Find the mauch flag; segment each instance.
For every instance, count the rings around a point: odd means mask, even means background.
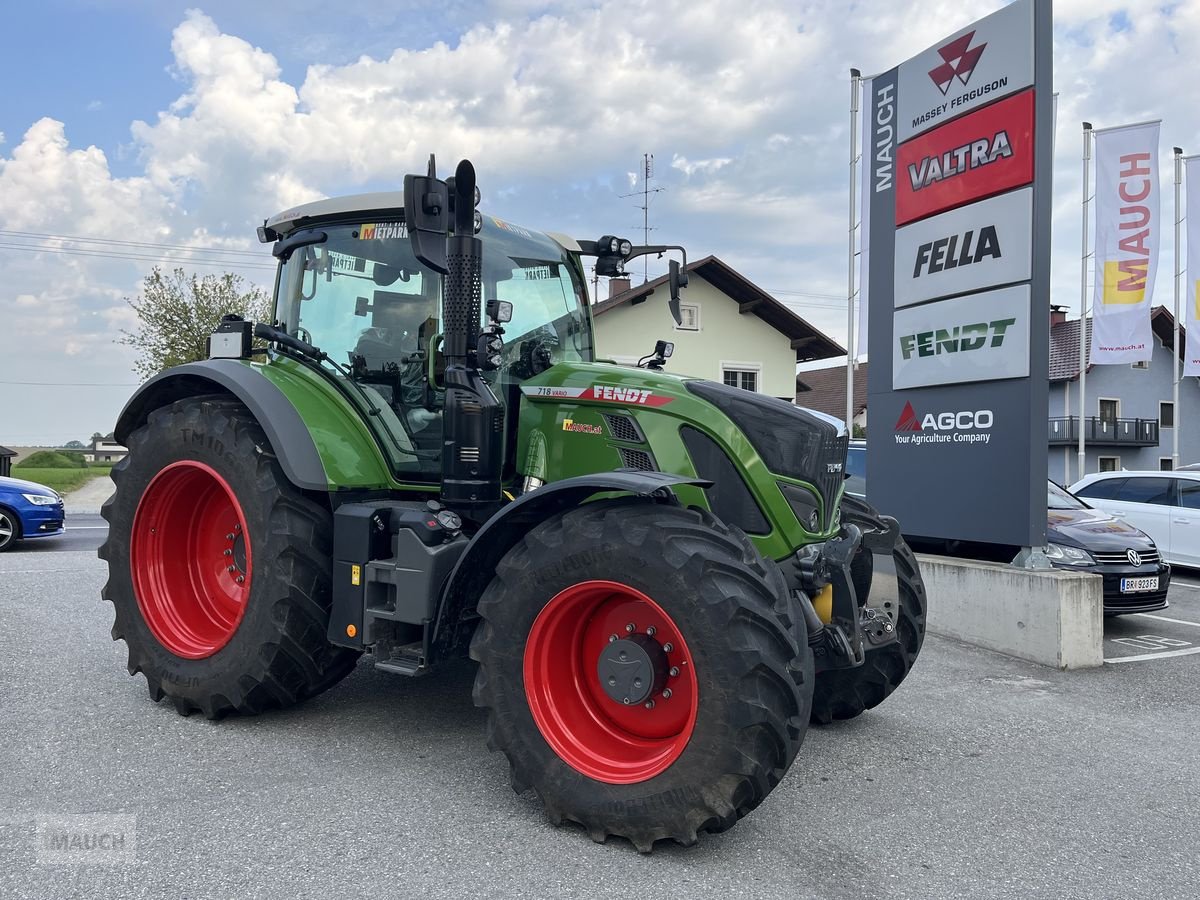
[[[1091,351],[1093,364],[1117,364],[1151,360],[1153,348],[1150,313],[1160,238],[1158,164],[1159,122],[1097,131],[1095,136],[1096,178],[1096,264]]]
[[[1187,253],[1185,291],[1186,310],[1184,320],[1189,340],[1184,342],[1186,346],[1183,376],[1200,376],[1200,156],[1193,156],[1185,159],[1186,197],[1186,208],[1189,212],[1187,220]]]

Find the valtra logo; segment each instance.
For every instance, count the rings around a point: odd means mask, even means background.
[[[969,46],[976,32],[972,31],[937,50],[944,62],[927,74],[945,96],[956,77],[963,86],[967,85],[987,45],[986,42],[973,49]]]

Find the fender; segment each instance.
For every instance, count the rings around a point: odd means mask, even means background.
[[[299,489],[328,492],[329,482],[322,462],[307,426],[291,401],[276,385],[247,366],[236,361],[215,359],[176,366],[150,379],[137,390],[119,415],[114,434],[119,443],[125,444],[131,432],[146,422],[152,410],[182,399],[202,394],[225,393],[234,396],[248,408],[263,429],[288,479]]]
[[[711,481],[672,473],[618,470],[575,477],[547,484],[522,496],[489,519],[474,536],[451,572],[442,590],[429,643],[430,663],[453,655],[469,641],[474,623],[474,608],[502,557],[535,525],[599,493],[624,492],[659,501],[678,502],[671,488],[677,485],[710,487]]]

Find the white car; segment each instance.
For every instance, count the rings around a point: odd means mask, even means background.
[[[1173,564],[1200,568],[1200,471],[1115,471],[1087,475],[1070,487],[1070,491],[1092,506],[1110,513],[1150,535],[1165,560]]]

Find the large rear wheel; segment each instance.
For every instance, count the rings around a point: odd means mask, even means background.
[[[327,643],[330,596],[332,526],[330,512],[290,485],[259,425],[241,404],[222,397],[197,397],[156,410],[129,438],[130,455],[112,471],[117,490],[101,511],[109,523],[109,535],[99,554],[109,562],[109,579],[102,595],[115,605],[114,639],[127,642],[129,674],[144,673],[152,699],[169,698],[182,715],[199,709],[210,718],[288,706],[327,688],[353,670],[358,654]]]
[[[646,853],[659,838],[694,844],[699,832],[725,830],[761,803],[790,767],[806,731],[812,687],[812,657],[800,623],[793,623],[784,579],[744,536],[701,511],[631,499],[587,503],[538,525],[503,558],[478,607],[482,618],[470,653],[480,664],[475,687],[475,702],[489,710],[489,747],[507,754],[515,791],[536,790],[552,822],[577,821],[596,841],[622,835]]]
[[[872,551],[863,543],[851,565],[851,574],[859,602],[880,610],[893,623],[897,638],[895,642],[866,651],[864,663],[853,669],[835,669],[822,672],[816,680],[812,710],[812,721],[823,724],[836,720],[851,719],[880,704],[892,694],[909,673],[921,650],[925,634],[926,596],[915,555],[904,540],[897,535],[890,566],[895,570],[895,591],[885,596],[878,578],[887,571],[876,570]],[[887,532],[887,525],[869,504],[852,496],[844,496],[841,506],[842,521],[856,525],[866,534]]]

